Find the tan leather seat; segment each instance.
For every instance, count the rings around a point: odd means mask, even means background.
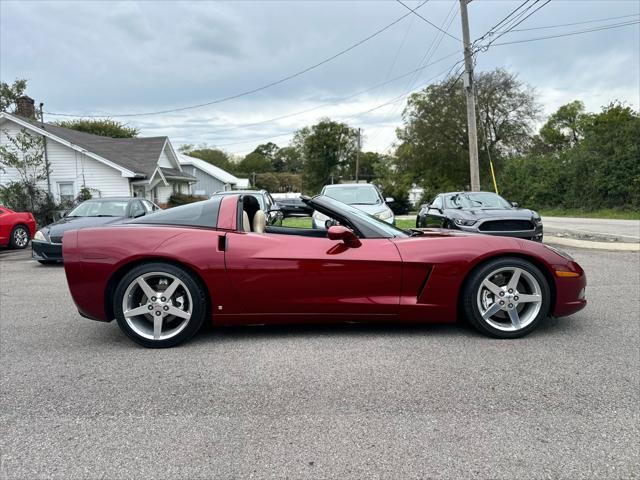
[[[253,232],[258,233],[264,233],[266,228],[266,216],[263,210],[257,210],[254,216],[253,221]]]
[[[251,230],[251,223],[250,223],[248,215],[246,211],[243,211],[243,226],[242,224],[243,231],[248,232],[252,231]]]

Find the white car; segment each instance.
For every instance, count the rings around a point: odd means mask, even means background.
[[[395,224],[395,217],[392,211],[388,206],[386,202],[392,202],[395,200],[390,197],[385,199],[376,186],[372,184],[356,183],[350,184],[334,184],[324,186],[320,194],[333,198],[339,201],[352,206],[362,211],[390,224]],[[318,212],[314,212],[312,216],[313,229],[326,229],[326,223],[329,218]]]

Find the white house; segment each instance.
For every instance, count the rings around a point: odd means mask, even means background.
[[[204,195],[209,196],[214,193],[220,191],[249,188],[249,179],[238,178],[222,169],[201,159],[182,154],[178,154],[179,161],[182,166],[183,171],[188,173],[198,179],[192,186],[192,193],[195,195]]]
[[[50,166],[50,177],[40,182],[40,187],[49,191],[58,202],[75,198],[83,187],[93,189],[93,196],[135,196],[144,197],[159,204],[165,204],[172,192],[191,193],[191,184],[196,182],[196,178],[183,170],[176,152],[167,137],[118,139],[99,136],[36,121],[28,110],[25,116],[0,112],[0,143],[8,145],[7,135],[14,136],[23,129],[33,134],[44,137],[46,158]],[[0,170],[0,185],[19,179],[15,169],[6,168],[4,172]]]

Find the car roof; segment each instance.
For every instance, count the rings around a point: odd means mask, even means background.
[[[328,188],[347,187],[371,187],[375,188],[377,187],[373,184],[369,183],[343,183],[339,184],[332,184],[326,185],[322,188]]]
[[[105,201],[128,201],[138,199],[142,200],[144,198],[134,197],[126,197],[122,196],[124,197],[107,197],[93,198],[86,200],[86,202]]]
[[[494,194],[498,195],[495,192],[485,191],[471,192],[473,191],[456,191],[452,192],[445,192],[437,194],[439,195],[447,195],[466,194],[470,194],[487,193]]]
[[[229,191],[226,191],[216,192],[211,195],[221,195],[242,194],[261,194],[268,193],[264,190],[233,190]]]

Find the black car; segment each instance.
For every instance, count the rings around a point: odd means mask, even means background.
[[[65,231],[85,227],[91,227],[122,222],[132,218],[137,218],[160,209],[157,205],[143,198],[119,197],[110,197],[87,200],[74,208],[61,219],[37,231],[32,240],[32,257],[42,264],[62,262],[62,239]]]
[[[464,231],[494,235],[515,237],[539,241],[543,240],[543,227],[540,215],[535,211],[519,207],[517,203],[511,203],[495,193],[489,192],[450,192],[437,195],[430,204],[422,205],[416,220],[416,228],[434,227],[439,228],[456,229]]]

